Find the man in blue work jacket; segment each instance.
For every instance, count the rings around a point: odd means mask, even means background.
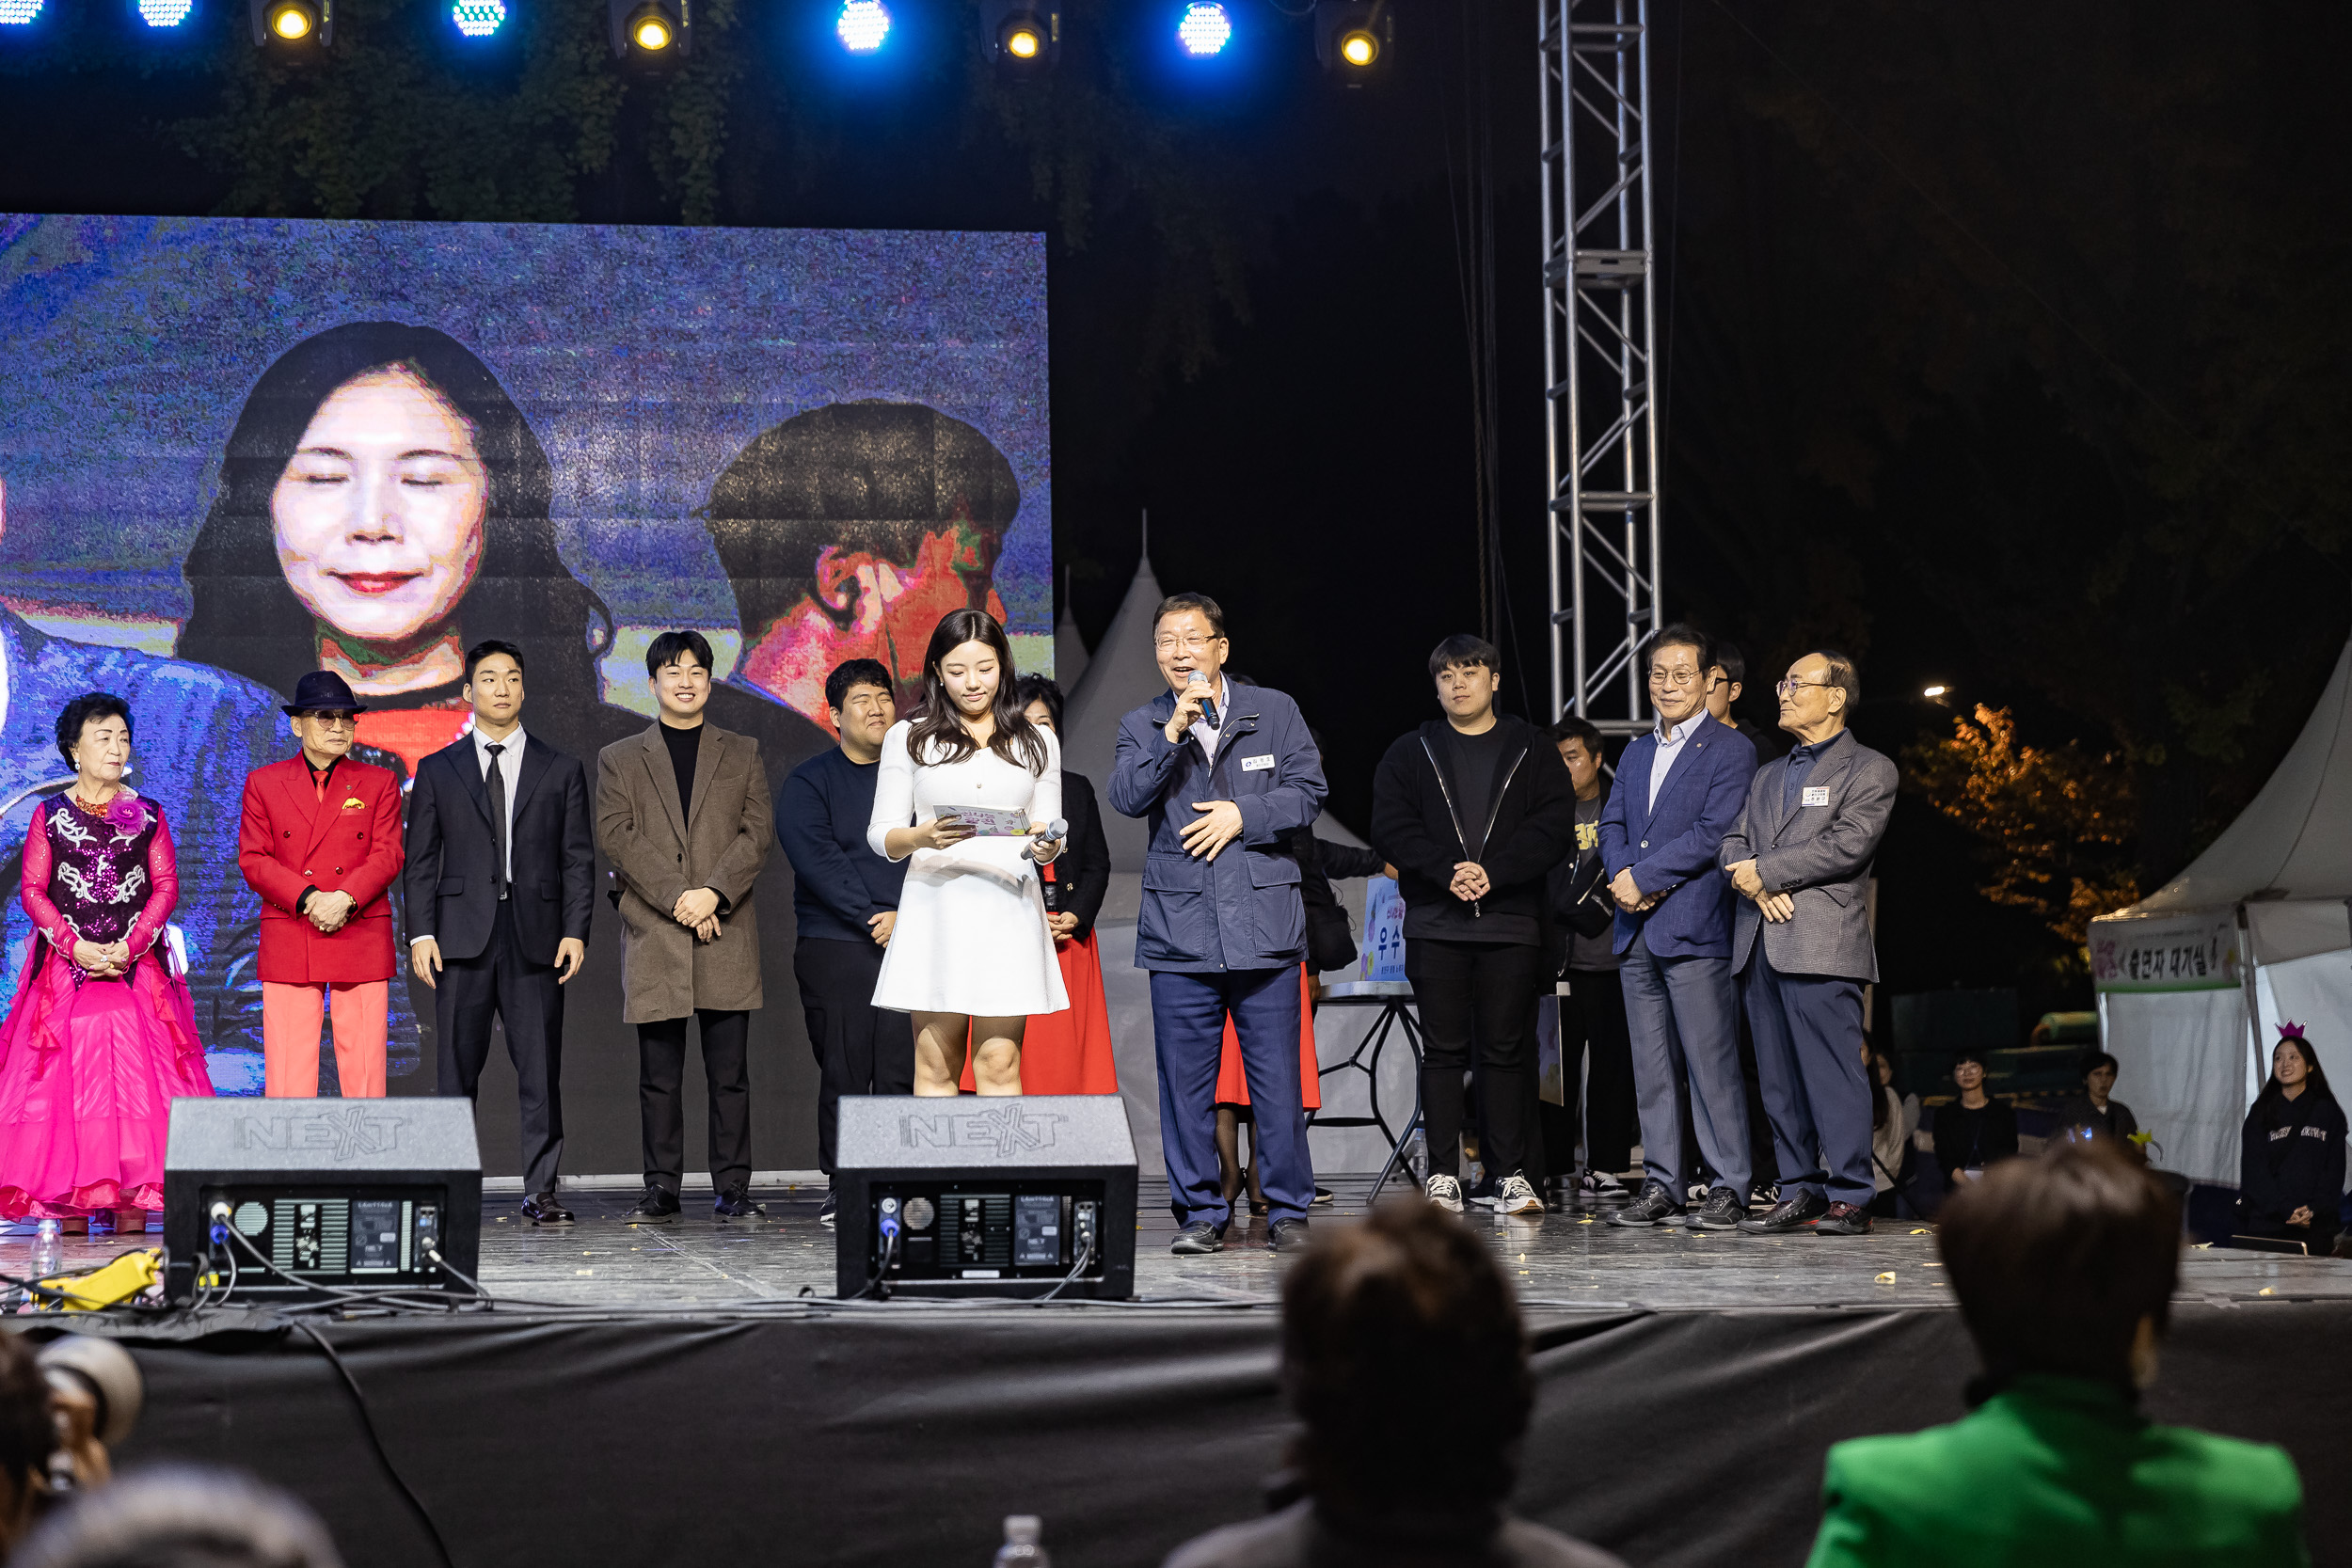
[[[1284,694],[1235,681],[1223,673],[1230,649],[1221,609],[1204,594],[1177,593],[1162,601],[1154,615],[1154,657],[1171,689],[1123,718],[1106,793],[1114,810],[1149,820],[1150,834],[1136,942],[1136,965],[1151,972],[1163,1145],[1178,1233],[1170,1251],[1199,1255],[1220,1250],[1232,1208],[1222,1192],[1214,1138],[1214,1099],[1226,1017],[1232,1019],[1255,1117],[1255,1159],[1268,1211],[1268,1244],[1279,1253],[1306,1245],[1313,1186],[1299,1078],[1300,993],[1296,969],[1307,950],[1299,867],[1283,837],[1317,818],[1327,789],[1317,749],[1295,705]]]

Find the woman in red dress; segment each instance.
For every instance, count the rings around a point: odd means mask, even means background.
[[[1116,1094],[1119,1086],[1094,925],[1107,889],[1110,863],[1092,784],[1065,767],[1061,772],[1063,810],[1069,830],[1062,854],[1043,870],[1050,925],[1070,1006],[1065,1011],[1029,1017],[1024,1036],[1020,1083],[1024,1094]],[[1031,675],[1020,678],[1015,690],[1030,722],[1057,733],[1065,700],[1057,684],[1049,678]],[[961,1088],[974,1090],[968,1057]]]

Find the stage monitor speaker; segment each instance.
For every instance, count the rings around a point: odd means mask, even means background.
[[[1137,1164],[1122,1101],[1117,1095],[984,1098],[845,1097],[840,1105],[835,1179],[837,1291],[843,1298],[905,1295],[1126,1299],[1133,1296]]]
[[[468,1292],[433,1256],[470,1277],[478,1269],[481,1179],[472,1104],[463,1097],[394,1099],[180,1099],[172,1101],[165,1179],[166,1290],[176,1304],[195,1298],[199,1274],[227,1280],[234,1264],[234,1301],[284,1302],[323,1297],[326,1288]],[[219,1240],[213,1235],[216,1218],[228,1228]]]

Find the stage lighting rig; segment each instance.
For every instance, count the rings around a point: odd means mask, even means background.
[[[616,57],[646,63],[675,59],[691,54],[691,0],[607,0],[611,47]]]
[[[485,40],[497,35],[507,18],[508,11],[503,0],[455,0],[450,12],[453,24],[462,37],[474,40]]]
[[[1049,71],[1058,56],[1062,10],[1057,0],[983,0],[980,8],[981,46],[993,66],[1009,75],[1026,76]]]
[[[872,55],[884,45],[893,25],[891,14],[883,0],[845,0],[835,22],[835,33],[846,51],[856,55]]]
[[[0,0],[0,26],[28,26],[38,20],[43,8],[44,0]]]
[[[133,9],[142,23],[151,29],[175,29],[187,20],[193,9],[194,0],[133,0]]]
[[[1393,49],[1393,6],[1387,0],[1315,0],[1314,16],[1317,58],[1323,67],[1350,87],[1385,72]]]
[[[248,12],[252,42],[258,47],[331,47],[333,40],[333,0],[248,0]]]
[[[1196,58],[1210,58],[1220,55],[1231,40],[1233,29],[1226,7],[1216,0],[1195,0],[1183,12],[1176,29],[1177,41],[1186,54]]]

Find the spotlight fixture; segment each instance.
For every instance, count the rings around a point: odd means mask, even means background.
[[[1195,0],[1183,13],[1175,32],[1179,44],[1189,55],[1197,58],[1212,57],[1221,54],[1232,37],[1232,25],[1225,7],[1215,0]]]
[[[256,46],[331,46],[333,41],[333,0],[248,0],[248,16],[252,40]]]
[[[1059,0],[983,0],[980,8],[981,47],[993,65],[1009,74],[1025,75],[1050,69],[1057,57],[1060,39],[1061,11]]]
[[[611,46],[616,57],[648,63],[676,58],[691,53],[691,0],[608,0],[608,18]],[[503,18],[503,0],[457,0],[460,10],[495,8]]]
[[[1317,58],[1324,68],[1352,87],[1381,73],[1393,50],[1393,8],[1385,0],[1315,0],[1314,15]]]
[[[893,26],[891,14],[883,0],[845,0],[836,21],[835,31],[844,48],[852,55],[870,55],[882,48]]]
[[[178,27],[192,14],[194,0],[135,0],[134,9],[145,26],[156,29],[170,29]]]
[[[487,40],[497,34],[507,18],[507,7],[500,0],[456,0],[450,14],[453,24],[461,36],[469,40]]]
[[[43,8],[44,0],[0,0],[0,25],[19,26],[31,24],[38,19]]]

